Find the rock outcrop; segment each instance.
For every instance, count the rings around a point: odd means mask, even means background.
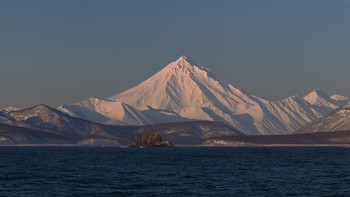
[[[133,141],[131,145],[131,147],[173,147],[174,145],[168,141],[162,141],[162,140],[159,134],[147,134],[143,136],[141,135],[137,135],[135,136]]]

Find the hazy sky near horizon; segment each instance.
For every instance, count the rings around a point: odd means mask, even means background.
[[[183,0],[170,1],[164,0],[129,0],[121,1],[107,0],[97,1],[83,0],[35,1],[1,0],[0,5],[0,108],[9,106],[26,107],[38,104],[46,104],[53,107],[63,104],[75,103],[90,97],[104,98],[115,95],[136,85],[148,78],[179,57],[185,55],[200,65],[210,67],[218,77],[230,83],[237,88],[269,100],[278,100],[296,94],[303,96],[315,89],[320,89],[329,94],[339,94],[350,97],[350,1],[344,0],[237,0],[233,1]]]

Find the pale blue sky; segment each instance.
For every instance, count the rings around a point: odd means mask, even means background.
[[[62,104],[74,103],[90,97],[106,98],[119,93],[136,85],[157,72],[169,63],[184,55],[200,64],[211,68],[217,76],[240,89],[269,100],[277,100],[296,94],[303,96],[316,88],[331,94],[350,95],[350,1],[344,0],[263,0],[218,1],[195,0],[180,0],[174,1],[158,0],[92,1],[84,0],[34,1],[1,0],[0,5],[0,93],[0,108],[10,106],[27,107],[42,103],[55,107]]]

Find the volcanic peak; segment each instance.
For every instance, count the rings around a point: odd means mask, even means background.
[[[177,74],[186,73],[184,74],[203,72],[203,71],[207,72],[211,70],[210,69],[205,67],[200,66],[199,67],[197,63],[190,59],[185,56],[181,56],[180,58],[166,66],[161,72],[172,72]]]

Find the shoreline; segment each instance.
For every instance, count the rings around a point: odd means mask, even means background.
[[[212,148],[218,147],[216,148],[231,147],[243,147],[241,148],[248,147],[349,147],[350,149],[350,144],[247,144],[245,145],[175,145],[175,148],[209,148],[214,147]],[[0,145],[0,147],[82,147],[87,148],[96,147],[105,148],[103,147],[118,148],[131,148],[130,146],[126,146],[100,145],[93,145],[61,144],[15,144],[13,145]]]

